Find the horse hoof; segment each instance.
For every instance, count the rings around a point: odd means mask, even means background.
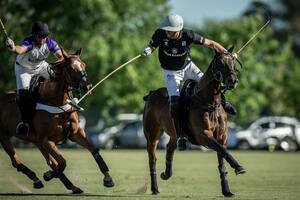
[[[52,171],[50,170],[46,172],[45,172],[43,176],[43,177],[45,181],[49,181],[53,178],[52,173]]]
[[[226,197],[230,197],[234,196],[234,194],[230,192],[225,192],[222,194]]]
[[[165,172],[162,172],[160,175],[161,179],[163,180],[167,180],[172,176],[167,176]]]
[[[152,190],[152,195],[156,195],[160,193],[158,190]]]
[[[109,188],[114,186],[114,183],[112,179],[110,180],[103,180],[103,184],[104,186]]]
[[[73,186],[72,190],[72,194],[82,194],[84,191],[79,188],[75,186]]]
[[[33,185],[34,188],[37,189],[43,188],[44,186],[41,180],[38,180],[34,182]]]
[[[246,170],[241,166],[237,167],[235,170],[235,174],[237,175],[246,173]]]

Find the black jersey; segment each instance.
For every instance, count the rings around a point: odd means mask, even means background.
[[[189,46],[193,43],[198,44],[204,44],[205,38],[202,36],[190,30],[183,29],[179,38],[175,39],[169,39],[165,31],[161,29],[157,29],[153,35],[151,40],[149,44],[151,47],[155,48],[159,47],[159,60],[162,68],[169,70],[179,70],[184,68],[191,61],[189,57],[190,50]]]

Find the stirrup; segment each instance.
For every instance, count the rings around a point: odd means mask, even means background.
[[[187,150],[187,138],[185,137],[179,137],[177,141],[178,150],[180,151],[184,151]]]
[[[27,123],[21,122],[17,125],[16,130],[16,134],[19,135],[27,135],[29,131],[29,125]]]

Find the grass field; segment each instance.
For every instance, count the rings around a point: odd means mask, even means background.
[[[11,167],[10,160],[1,148],[0,150],[0,199],[8,200],[14,199],[114,199],[128,200],[136,199],[146,200],[151,199],[222,199],[226,198],[221,195],[216,156],[215,152],[200,152],[196,151],[180,152],[176,152],[174,160],[174,168],[173,177],[167,181],[158,180],[160,194],[156,196],[151,195],[147,155],[145,150],[128,151],[124,150],[102,151],[102,154],[109,166],[115,182],[115,187],[110,189],[102,187],[102,177],[91,155],[86,150],[62,150],[67,162],[66,174],[75,184],[86,192],[82,195],[74,196],[69,193],[58,180],[53,180],[49,182],[44,182],[45,187],[39,190],[33,189],[31,181],[21,173],[17,173],[15,169]],[[243,166],[247,169],[247,174],[236,176],[231,168],[227,165],[230,186],[232,191],[236,195],[230,199],[260,199],[264,200],[275,199],[289,199],[300,200],[300,153],[292,153],[278,152],[274,153],[264,152],[241,152],[233,151],[232,153]],[[38,174],[39,178],[42,178],[42,174],[48,169],[41,154],[35,149],[16,149],[24,163]],[[164,163],[165,151],[158,151],[157,171],[159,175],[164,168]],[[148,188],[145,194],[140,192],[141,188],[145,188],[145,184]]]

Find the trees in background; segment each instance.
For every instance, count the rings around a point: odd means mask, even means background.
[[[127,0],[86,0],[72,1],[56,0],[52,1],[34,0],[0,0],[0,6],[1,16],[11,37],[18,43],[31,31],[31,25],[33,21],[40,20],[47,22],[51,31],[51,35],[64,49],[68,51],[83,47],[82,60],[86,62],[88,75],[92,82],[95,83],[112,71],[119,65],[127,61],[131,58],[139,54],[148,43],[153,32],[159,24],[161,19],[168,13],[169,7],[166,0],[141,1]],[[94,90],[93,94],[84,100],[86,110],[91,113],[100,114],[106,118],[119,112],[140,112],[143,102],[143,95],[147,93],[150,89],[154,89],[163,85],[162,78],[157,74],[160,69],[157,59],[153,58],[145,59],[141,59],[129,65],[114,75]],[[2,76],[0,80],[0,90],[15,89],[14,72],[13,68],[15,56],[6,50],[4,46],[4,37],[1,37],[2,41],[0,58],[1,62],[0,72]]]
[[[41,20],[46,22],[50,25],[51,35],[68,51],[83,47],[82,59],[87,65],[87,71],[91,82],[95,83],[119,66],[140,53],[150,40],[152,34],[164,16],[168,14],[169,8],[167,0],[140,1],[128,0],[89,0],[69,1],[57,0],[53,1],[31,0],[0,0],[0,11],[6,27],[12,38],[18,43],[31,31],[31,25],[34,20]],[[292,50],[293,36],[288,36],[285,43],[274,38],[275,29],[268,27],[245,49],[238,55],[244,66],[243,70],[239,69],[240,84],[237,90],[227,92],[226,96],[238,108],[238,115],[231,119],[243,125],[262,115],[288,115],[300,118],[300,102],[297,97],[300,90],[299,80],[300,76],[299,60],[295,57]],[[118,72],[96,88],[91,96],[89,96],[83,101],[87,114],[95,116],[101,116],[107,119],[118,113],[125,112],[141,112],[144,104],[142,97],[149,91],[164,86],[156,52],[149,57],[139,59]],[[265,19],[256,15],[252,15],[221,22],[208,21],[203,27],[195,27],[206,37],[219,42],[226,47],[234,44],[236,52],[262,25]],[[0,84],[0,90],[14,89],[15,85],[13,65],[15,56],[6,50],[3,41],[0,46],[0,71],[1,75]],[[194,45],[191,52],[194,62],[205,72],[213,56],[213,51],[204,47]]]
[[[286,115],[300,117],[299,113],[300,103],[296,94],[300,89],[297,83],[300,79],[299,66],[300,62],[294,55],[291,46],[291,40],[283,44],[278,42],[273,36],[274,32],[273,28],[269,26],[238,55],[239,58],[243,64],[244,68],[239,70],[239,77],[240,81],[239,86],[235,91],[229,91],[225,94],[231,102],[238,108],[238,115],[232,119],[240,124],[245,125],[260,116],[273,115]],[[233,45],[235,46],[235,51],[238,51],[265,22],[259,14],[255,16],[243,17],[239,19],[227,20],[220,23],[210,21],[205,24],[204,36],[219,42],[226,47]],[[212,57],[197,51],[194,56],[199,58],[198,66],[204,66],[204,71]],[[198,51],[202,51],[202,48],[198,48]]]

